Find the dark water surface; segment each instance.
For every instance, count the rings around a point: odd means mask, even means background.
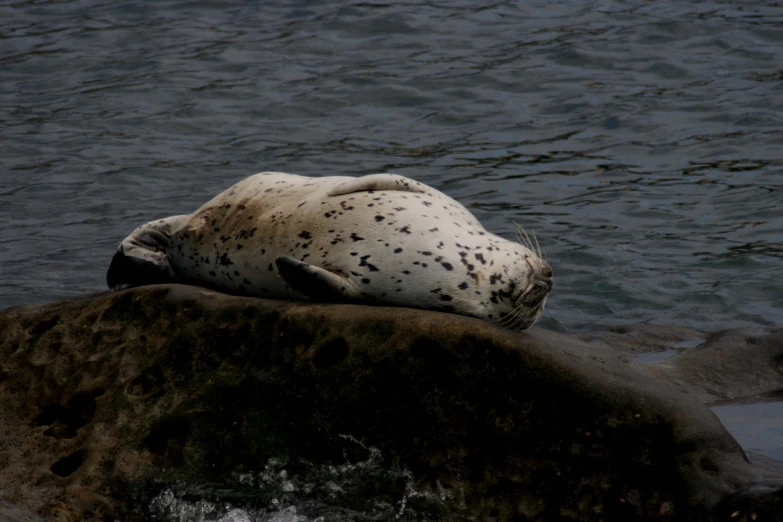
[[[555,270],[555,285],[543,326],[568,330],[595,324],[647,322],[711,329],[730,326],[783,324],[783,6],[769,2],[660,2],[593,1],[499,2],[477,7],[461,2],[354,3],[312,2],[3,2],[0,16],[0,307],[60,299],[104,289],[104,272],[119,241],[138,224],[158,217],[189,212],[244,176],[267,169],[315,176],[393,171],[425,182],[460,200],[493,232],[513,238],[513,220],[537,234]]]
[[[561,330],[620,323],[676,324],[706,331],[743,325],[783,325],[783,6],[776,2],[589,1],[471,2],[277,2],[91,1],[0,2],[0,307],[57,300],[104,289],[104,274],[116,246],[137,225],[159,217],[190,212],[238,179],[268,169],[311,175],[359,175],[390,170],[430,184],[464,203],[491,231],[512,239],[515,220],[537,235],[555,272],[555,286],[541,325]]]

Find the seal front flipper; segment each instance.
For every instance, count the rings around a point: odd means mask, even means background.
[[[338,196],[357,192],[374,191],[398,191],[418,193],[426,193],[430,187],[411,179],[400,175],[383,173],[365,176],[343,183],[332,189],[328,193],[329,196]]]
[[[191,215],[179,215],[146,223],[137,228],[127,237],[123,240],[113,258],[107,273],[106,280],[108,287],[113,291],[141,285],[167,283],[173,282],[177,279],[168,258],[167,251],[172,234],[177,230],[189,219]]]
[[[292,288],[316,301],[329,302],[346,302],[355,298],[355,289],[353,284],[344,277],[326,270],[297,260],[288,256],[280,256],[275,259],[276,267],[281,278]]]

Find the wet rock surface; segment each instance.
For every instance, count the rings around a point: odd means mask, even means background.
[[[709,336],[682,329],[640,327],[581,335],[589,342],[535,328],[518,334],[471,318],[400,308],[304,304],[230,296],[195,287],[160,285],[86,297],[49,305],[9,309],[0,316],[0,506],[19,506],[46,519],[145,520],[142,499],[162,484],[214,481],[237,472],[259,470],[273,457],[289,457],[313,463],[343,462],[347,456],[362,459],[345,435],[379,450],[384,458],[411,471],[417,489],[460,491],[460,498],[432,519],[522,520],[766,520],[783,513],[783,473],[774,462],[752,464],[706,405],[717,401],[777,392],[782,386],[783,331],[767,329],[732,331]],[[681,353],[654,363],[635,363],[637,354],[673,350]]]

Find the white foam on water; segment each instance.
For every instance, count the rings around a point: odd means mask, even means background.
[[[301,460],[287,461],[281,458],[270,458],[261,471],[237,473],[229,480],[218,485],[210,484],[173,485],[160,491],[149,504],[149,512],[157,520],[164,522],[323,522],[330,520],[357,522],[382,520],[427,521],[433,509],[438,512],[465,509],[462,491],[454,491],[437,480],[432,490],[417,487],[415,478],[409,470],[386,464],[379,449],[367,446],[350,435],[341,435],[362,457],[353,462],[349,459],[347,447],[344,452],[345,462],[338,464],[314,464]]]

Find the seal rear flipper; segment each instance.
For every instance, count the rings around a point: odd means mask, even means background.
[[[280,256],[275,259],[276,267],[281,278],[293,289],[305,295],[316,301],[329,302],[346,302],[355,298],[355,292],[353,284],[344,277],[326,270],[297,260],[288,256]]]
[[[180,215],[166,218],[147,223],[137,228],[127,237],[123,240],[113,258],[107,273],[106,280],[108,287],[113,291],[141,285],[167,283],[174,282],[177,278],[166,254],[172,234],[177,230],[189,219],[191,215]]]
[[[412,179],[396,174],[383,173],[364,176],[341,184],[327,192],[329,196],[338,196],[357,192],[374,191],[398,191],[418,193],[424,193],[428,191],[429,187]]]

